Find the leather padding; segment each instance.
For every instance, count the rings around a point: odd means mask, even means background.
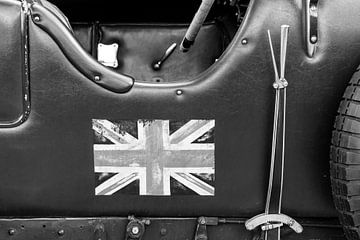
[[[152,82],[173,82],[190,80],[204,71],[218,59],[230,41],[219,24],[212,22],[203,26],[193,46],[190,51],[186,53],[180,52],[179,45],[187,29],[187,25],[175,24],[129,24],[125,25],[117,24],[102,24],[99,26],[100,30],[100,42],[104,44],[111,44],[115,43],[119,44],[118,58],[119,64],[115,71],[124,73],[134,77],[137,81]],[[154,71],[153,64],[160,59],[168,47],[173,43],[177,43],[178,47],[163,64],[160,70]]]

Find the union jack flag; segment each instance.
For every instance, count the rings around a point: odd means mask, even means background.
[[[215,192],[214,184],[215,178],[215,161],[214,152],[215,148],[214,139],[215,120],[186,120],[182,121],[164,120],[139,120],[129,121],[125,120],[113,121],[102,119],[93,119],[92,126],[95,135],[94,150],[94,167],[96,179],[95,195],[110,195],[120,192],[134,182],[138,183],[137,195],[172,195],[177,185],[190,190],[193,194],[213,196]]]

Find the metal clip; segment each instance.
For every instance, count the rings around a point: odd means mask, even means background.
[[[271,36],[270,30],[267,31],[271,53],[273,65],[275,76],[275,80],[272,86],[276,89],[280,89],[284,88],[288,86],[288,83],[285,78],[285,65],[286,59],[287,43],[288,39],[289,25],[282,25],[281,28],[281,39],[280,60],[280,78],[279,76],[277,68],[277,64],[275,58],[275,57]]]
[[[306,42],[307,54],[309,57],[313,57],[316,51],[316,45],[318,41],[318,0],[304,0],[305,2],[305,14],[306,34],[305,32]]]
[[[297,233],[301,233],[303,231],[303,227],[294,219],[284,214],[268,214],[262,213],[246,221],[245,226],[247,230],[252,230],[260,226],[261,226],[262,231],[265,231],[281,227],[285,224],[286,225],[287,225]]]

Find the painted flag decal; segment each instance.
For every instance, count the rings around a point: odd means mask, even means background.
[[[121,120],[113,121],[102,119],[93,119],[92,126],[94,133],[94,149],[95,195],[131,194],[142,195],[194,195],[215,196],[215,158],[214,154],[215,146],[215,120]]]

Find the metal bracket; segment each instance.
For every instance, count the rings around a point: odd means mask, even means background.
[[[94,235],[94,240],[107,240],[106,235],[106,233],[105,228],[103,224],[97,224],[95,228]]]
[[[100,43],[99,42],[97,51],[98,61],[102,64],[109,67],[116,68],[118,67],[118,63],[117,56],[119,45],[116,43],[114,43],[110,45]]]
[[[207,233],[206,226],[214,226],[218,225],[219,221],[220,220],[216,217],[199,217],[198,220],[197,228],[195,233],[195,237],[194,240],[207,240],[208,238]]]
[[[297,233],[301,233],[303,231],[303,227],[294,219],[284,214],[268,214],[262,213],[246,221],[245,226],[247,230],[253,230],[258,227],[261,226],[261,231],[266,231],[277,228],[282,227],[284,224],[287,225]]]
[[[151,223],[149,219],[138,219],[133,216],[128,216],[129,222],[126,228],[126,233],[125,240],[141,240],[145,232],[145,226],[150,224]]]
[[[317,44],[319,40],[318,33],[318,1],[320,0],[304,0],[305,2],[305,13],[306,33],[305,32],[306,41],[307,55],[312,58],[314,55],[316,51]]]

